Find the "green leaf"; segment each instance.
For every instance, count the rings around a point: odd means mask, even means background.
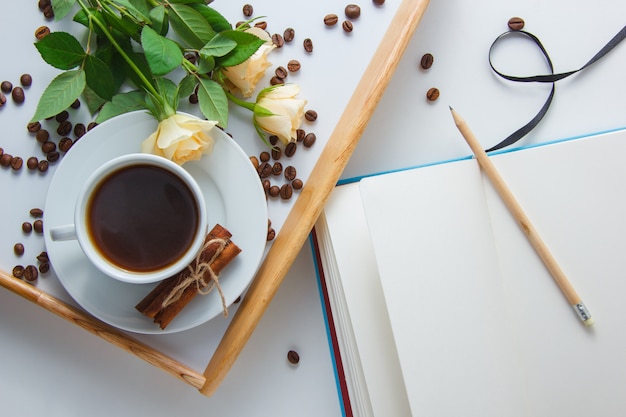
[[[104,41],[98,43],[98,47],[94,55],[105,63],[109,68],[110,73],[112,74],[115,93],[119,90],[126,79],[126,74],[123,66],[121,66],[115,59],[115,55],[119,53],[106,38]]]
[[[52,0],[51,3],[54,13],[54,20],[58,21],[62,20],[71,10],[76,2],[76,0]]]
[[[169,28],[169,23],[166,8],[162,5],[160,5],[150,10],[149,14],[152,21],[151,27],[158,33],[163,36],[167,35]]]
[[[193,92],[197,83],[197,78],[193,74],[189,74],[183,78],[180,82],[177,89],[177,98],[178,100],[183,97],[189,97]]]
[[[199,106],[202,113],[208,120],[217,121],[221,127],[226,128],[228,123],[228,99],[222,87],[215,81],[207,79],[200,79],[198,94]]]
[[[232,29],[231,23],[227,19],[214,9],[203,4],[192,4],[190,7],[199,12],[205,19],[213,29],[216,32],[220,32]]]
[[[237,42],[229,37],[222,35],[219,33],[209,41],[199,52],[200,55],[206,57],[210,56],[217,57],[222,57],[234,50],[237,46]]]
[[[209,24],[200,13],[189,6],[181,4],[170,4],[171,8],[169,14],[170,24],[179,37],[192,48],[200,50],[215,34],[215,33]]]
[[[31,121],[35,121],[42,120],[55,115],[65,110],[78,98],[85,88],[86,84],[85,72],[82,70],[70,70],[62,73],[52,80],[48,86],[44,91],[39,101],[34,115]]]
[[[149,12],[144,2],[135,2],[131,0],[115,0],[115,4],[116,3],[126,9],[126,12],[130,14],[130,15],[139,22],[150,24],[150,19],[148,16]],[[135,5],[137,3],[138,7]]]
[[[93,115],[98,112],[101,108],[107,101],[103,99],[103,98],[99,96],[92,90],[87,86],[82,93],[82,97],[91,115]]]
[[[177,85],[169,79],[165,78],[159,78],[156,80],[157,86],[157,90],[161,93],[161,97],[165,98],[166,102],[175,110],[176,110],[178,106],[177,95]]]
[[[115,80],[110,68],[104,61],[93,55],[87,55],[84,64],[84,68],[86,76],[86,83],[93,91],[101,97],[109,101],[117,91]]]
[[[259,47],[265,43],[265,41],[252,34],[240,31],[230,30],[221,33],[221,35],[235,41],[237,43],[237,47],[231,52],[225,56],[216,59],[218,65],[223,67],[234,66],[239,64],[245,61],[257,51]]]
[[[113,117],[129,112],[146,108],[145,99],[145,93],[142,91],[137,90],[129,92],[121,93],[114,96],[111,101],[107,102],[100,111],[95,121],[100,123]]]
[[[210,56],[206,57],[201,56],[198,61],[197,66],[197,72],[201,74],[206,74],[213,70],[215,67],[215,60],[214,58]]]
[[[177,44],[173,41],[160,35],[153,29],[146,25],[141,32],[141,43],[143,47],[148,64],[152,72],[156,76],[164,75],[181,65],[184,58],[182,52]]]
[[[125,35],[133,37],[136,41],[141,30],[141,26],[137,23],[126,16],[121,17],[116,14],[108,13],[101,13],[101,20],[105,25],[110,26]]]
[[[71,69],[79,65],[85,57],[85,53],[81,45],[77,39],[69,33],[63,32],[53,32],[35,43],[36,48],[47,63],[58,69],[67,70]]]

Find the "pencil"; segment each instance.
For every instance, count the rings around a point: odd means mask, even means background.
[[[594,325],[594,320],[585,305],[552,255],[499,173],[494,165],[466,123],[452,107],[449,107],[457,127],[471,149],[481,168],[487,176],[541,259],[566,298],[584,324],[590,326]]]

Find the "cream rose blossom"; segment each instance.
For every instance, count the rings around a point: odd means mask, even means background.
[[[275,47],[269,35],[266,31],[256,27],[253,27],[245,31],[256,36],[265,41],[251,57],[239,65],[223,68],[222,72],[226,78],[226,82],[232,90],[241,92],[242,96],[247,98],[252,96],[259,80],[263,78],[265,70],[272,65],[268,60],[267,56]]]
[[[141,143],[141,151],[145,153],[150,153],[162,156],[180,165],[188,161],[201,159],[202,155],[210,153],[213,149],[214,141],[210,133],[217,122],[204,120],[178,113],[159,122],[157,130]]]
[[[300,90],[297,84],[285,84],[283,85],[269,87],[261,91],[258,95],[254,113],[254,119],[257,126],[271,135],[275,135],[285,144],[295,140],[297,135],[296,130],[301,126],[304,116],[304,108],[307,102],[306,100],[296,98]]]

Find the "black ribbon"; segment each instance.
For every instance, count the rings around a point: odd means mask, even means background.
[[[515,143],[527,134],[538,125],[547,112],[554,97],[556,81],[566,78],[583,70],[598,61],[609,52],[626,37],[626,26],[623,27],[604,47],[585,64],[576,70],[555,74],[552,62],[547,51],[539,39],[534,35],[526,31],[521,30],[504,32],[495,39],[489,50],[489,63],[493,71],[499,76],[505,79],[516,82],[526,82],[551,83],[552,87],[547,99],[537,114],[526,124],[511,134],[506,138],[496,145],[486,150],[486,152],[497,150]],[[502,73],[495,68],[492,62],[492,52],[495,46],[503,39],[512,35],[517,35],[526,37],[532,41],[540,50],[547,62],[550,72],[550,74],[521,77],[507,75]]]

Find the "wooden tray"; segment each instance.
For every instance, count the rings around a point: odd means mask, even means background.
[[[428,5],[428,0],[404,0],[393,6],[389,0],[383,7],[397,7],[374,51],[346,103],[319,155],[309,171],[304,174],[305,186],[283,216],[278,213],[277,237],[271,245],[259,270],[204,371],[195,370],[128,334],[99,321],[81,309],[43,290],[15,278],[5,272],[0,272],[0,285],[30,301],[158,367],[199,390],[203,395],[211,395],[222,381],[244,347],[264,313],[301,248],[348,161],[395,70]],[[336,65],[347,65],[347,62],[335,61]],[[351,80],[345,79],[349,89]],[[320,30],[331,30],[320,26]]]

